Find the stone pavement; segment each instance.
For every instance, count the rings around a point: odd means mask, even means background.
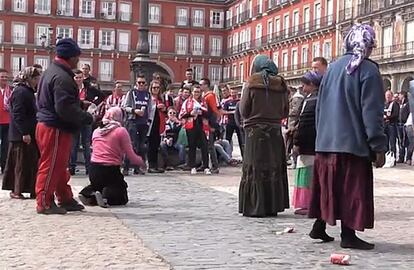
[[[192,176],[181,173],[128,177],[130,203],[125,207],[106,209],[88,207],[86,212],[59,217],[38,216],[34,214],[34,201],[15,202],[6,198],[7,193],[2,192],[0,198],[0,269],[22,268],[95,269],[301,269],[325,269],[342,268],[328,263],[331,252],[345,252],[352,256],[350,269],[412,269],[414,265],[414,211],[411,206],[414,201],[414,167],[375,170],[376,222],[374,230],[369,230],[362,234],[363,238],[376,244],[376,250],[363,252],[343,250],[339,247],[339,227],[328,227],[328,232],[337,239],[334,243],[320,244],[310,239],[307,235],[313,221],[293,215],[293,210],[289,210],[275,218],[256,219],[243,217],[238,214],[237,188],[240,177],[240,168],[223,168],[219,175],[207,176],[202,175]],[[78,189],[87,182],[83,176],[76,176],[72,182]],[[288,226],[295,226],[296,233],[279,235],[275,234]]]

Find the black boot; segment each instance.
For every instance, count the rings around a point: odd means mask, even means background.
[[[347,248],[363,250],[370,250],[374,249],[375,245],[362,240],[362,239],[358,238],[355,233],[355,230],[349,228],[342,224],[341,225],[341,241],[340,246],[343,248]]]
[[[317,219],[314,224],[312,229],[309,235],[312,239],[319,239],[323,241],[324,242],[329,242],[334,241],[334,238],[327,235],[326,230],[326,222],[320,219]]]

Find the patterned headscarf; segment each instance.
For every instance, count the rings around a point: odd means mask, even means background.
[[[302,78],[302,82],[307,84],[310,83],[311,83],[316,86],[319,87],[322,80],[322,75],[315,71],[307,71]]]
[[[255,73],[261,73],[263,80],[263,82],[266,88],[266,95],[269,88],[269,76],[276,76],[278,73],[278,69],[276,65],[268,56],[264,55],[259,55],[257,56],[256,56],[253,62],[252,69],[252,74]]]
[[[103,126],[104,127],[99,128],[99,133],[103,136],[107,135],[108,134],[112,131],[121,126],[122,126],[123,118],[123,112],[121,108],[117,107],[113,107],[106,111],[106,112],[102,120]]]
[[[18,73],[13,80],[13,86],[15,87],[19,85],[25,85],[31,88],[33,87],[29,84],[29,80],[33,79],[37,77],[41,76],[41,75],[40,71],[36,68],[31,66],[25,68]]]
[[[351,52],[353,55],[350,60],[346,67],[347,73],[351,74],[357,69],[364,59],[369,57],[372,52],[372,50],[375,46],[375,32],[373,28],[369,25],[365,24],[357,24],[353,26],[345,37],[344,41],[344,45],[347,52]]]

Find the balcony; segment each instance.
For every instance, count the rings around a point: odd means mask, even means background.
[[[358,5],[357,15],[358,17],[362,16],[369,15],[376,12],[389,9],[394,8],[399,5],[404,4],[412,3],[412,0],[390,0],[384,1],[376,0],[378,1],[372,0],[374,1],[365,1],[365,3],[361,4]]]
[[[354,14],[354,8],[349,8],[341,10],[339,12],[338,22],[342,22],[353,19]]]
[[[243,83],[241,77],[239,76],[232,76],[234,77],[225,78],[224,77],[222,81],[223,83],[232,84],[239,84]]]
[[[253,10],[253,17],[255,17],[262,16],[262,15],[264,11],[264,5],[258,5],[254,7]]]
[[[290,77],[297,76],[301,76],[311,69],[311,62],[306,62],[308,63],[301,63],[293,65],[285,66],[280,66],[279,69],[279,73],[284,76]]]
[[[408,55],[408,57],[414,57],[414,42],[409,42],[407,43],[397,44],[389,46],[375,48],[372,53],[370,58],[376,61],[389,60],[396,60],[397,58],[406,59]]]
[[[239,53],[254,48],[258,48],[280,42],[289,39],[312,33],[313,32],[326,29],[330,27],[334,27],[336,22],[333,15],[329,15],[316,20],[311,21],[288,28],[282,30],[277,33],[272,33],[266,36],[263,36],[257,39],[253,40],[249,42],[244,42],[232,47],[228,48],[227,52],[227,56]]]
[[[233,18],[228,18],[226,21],[226,28],[229,28],[233,26],[237,26],[237,25],[245,22],[252,18],[251,16],[253,13],[249,10],[247,10],[243,12],[232,17]]]

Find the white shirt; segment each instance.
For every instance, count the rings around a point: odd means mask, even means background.
[[[405,126],[412,126],[413,124],[413,120],[412,113],[410,113],[405,124]]]

